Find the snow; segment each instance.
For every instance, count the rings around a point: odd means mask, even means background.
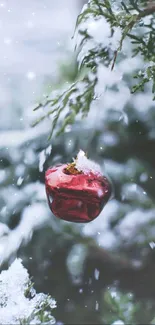
[[[41,305],[47,298],[47,296],[43,294],[37,294],[33,288],[32,295],[32,299],[26,298],[25,292],[29,285],[29,276],[27,270],[23,267],[21,259],[16,259],[9,268],[8,270],[1,272],[0,277],[0,306],[1,304],[0,313],[0,323],[5,325],[14,324],[21,324],[21,321],[24,320],[29,319],[28,323],[33,324],[35,320],[35,324],[42,324],[37,314]],[[56,302],[51,297],[48,302],[51,309],[56,308]],[[55,317],[51,316],[51,322],[48,324],[54,324],[55,322],[54,318]]]
[[[122,200],[135,201],[136,201],[142,204],[143,205],[148,202],[152,203],[144,189],[135,183],[127,183],[122,185],[121,194],[121,196]]]
[[[153,241],[149,243],[149,246],[152,248],[150,249],[154,249],[155,247],[155,241],[154,243]]]
[[[36,183],[30,183],[21,188],[11,185],[5,187],[1,189],[1,198],[3,203],[1,207],[2,207],[5,220],[6,222],[6,218],[11,218],[12,214],[17,213],[21,213],[26,205],[30,205],[32,202],[32,204],[36,201],[42,201],[46,202],[46,196],[45,189],[44,185],[39,182],[34,182]],[[1,212],[2,214],[2,209]]]
[[[89,35],[95,39],[95,42],[104,44],[106,46],[109,42],[110,36],[111,34],[110,25],[109,25],[104,17],[103,17],[99,19],[95,21],[96,20],[88,19],[88,20],[86,24],[87,26],[87,31]],[[85,27],[83,24],[83,28]]]
[[[8,235],[10,231],[9,228],[6,224],[0,222],[0,238],[3,236]]]
[[[98,269],[95,269],[94,274],[95,279],[98,280],[99,278],[100,273]]]
[[[151,234],[153,236],[154,231],[155,227],[155,209],[145,210],[138,208],[134,210],[126,214],[126,215],[120,223],[117,228],[119,235],[120,236],[125,240],[129,240],[133,242],[143,241],[148,238]],[[152,223],[151,229],[150,227],[150,223]]]
[[[85,236],[91,236],[95,238],[99,246],[101,246],[105,248],[106,249],[113,249],[115,250],[118,246],[120,242],[117,235],[110,229],[110,224],[113,220],[114,216],[119,214],[120,209],[120,203],[117,201],[113,199],[106,205],[99,216],[91,223],[86,224],[83,228],[82,231]]]
[[[74,159],[75,165],[76,163],[76,168],[80,171],[81,171],[85,174],[90,174],[88,173],[93,172],[95,174],[102,174],[101,168],[98,164],[87,158],[84,152],[85,151],[80,150],[78,154],[76,159]]]
[[[95,20],[93,19],[95,18],[89,17],[84,23],[80,24],[80,25],[79,29],[83,31],[83,30],[87,30],[87,33],[90,35],[91,39],[86,42],[83,47],[79,55],[79,60],[81,61],[86,52],[93,48],[97,45],[101,45],[106,48],[110,48],[114,51],[118,49],[121,37],[121,32],[120,28],[114,28],[113,38],[112,36],[111,38],[111,29],[109,24],[103,16],[102,17]],[[80,43],[82,37],[78,35],[78,43]]]
[[[117,145],[119,141],[119,138],[116,134],[116,133],[108,131],[109,132],[105,132],[105,135],[104,133],[102,137],[103,141],[103,144],[104,142],[105,146],[110,146],[108,147],[112,146],[110,147]]]
[[[75,244],[72,248],[67,258],[67,267],[69,272],[71,276],[73,281],[76,283],[80,283],[81,281],[81,276],[83,272],[84,262],[86,257],[87,251],[86,247],[82,244]]]
[[[40,152],[39,155],[39,171],[42,172],[43,171],[43,167],[46,160],[46,155],[45,150],[44,150]]]
[[[52,147],[50,144],[48,147],[39,153],[39,171],[42,172],[43,170],[44,164],[46,160],[46,158],[50,155],[52,148]]]
[[[144,173],[141,174],[139,178],[140,180],[140,182],[145,183],[148,179],[148,174],[144,172]]]
[[[5,179],[6,174],[5,170],[0,170],[0,183],[2,183]]]
[[[96,100],[92,102],[88,117],[83,121],[84,127],[87,123],[91,127],[96,128],[96,125],[103,127],[103,119],[107,110],[112,108],[123,113],[124,109],[129,102],[132,102],[132,106],[135,106],[136,110],[144,115],[144,119],[146,119],[146,114],[152,104],[152,96],[150,92],[144,94],[138,93],[133,96],[130,92],[129,83],[125,81],[124,75],[134,75],[134,73],[137,69],[143,68],[144,64],[140,56],[132,57],[132,46],[129,39],[125,39],[123,43],[123,47],[121,51],[123,55],[119,61],[119,55],[113,71],[108,67],[103,66],[105,65],[99,63],[99,60],[95,62],[98,63],[98,74],[97,72],[98,81],[95,90],[95,96]],[[86,41],[79,54],[78,59],[81,63],[83,59],[89,52],[89,51],[101,46],[115,50],[119,47],[119,43],[121,36],[121,29],[116,28],[112,37],[111,37],[109,25],[106,21],[104,17],[95,20],[90,14],[89,17],[84,23],[79,26],[80,30],[86,30],[87,32],[92,38]],[[126,114],[126,124],[128,124],[128,118]],[[81,34],[79,37],[78,44],[81,40]],[[98,119],[98,115],[100,116],[100,120]],[[85,4],[85,9],[88,7]],[[112,89],[114,85],[115,89]]]
[[[10,232],[9,232],[8,236],[4,236],[0,238],[0,265],[1,265],[8,259],[12,256],[16,256],[16,254],[21,245],[26,244],[31,238],[34,231],[34,230],[38,229],[48,222],[49,218],[47,207],[42,204],[43,203],[38,203],[36,202],[30,206],[26,207],[23,211],[21,218],[21,221],[17,227]]]
[[[96,301],[95,308],[95,310],[98,310],[99,309],[99,305],[98,301]]]
[[[20,176],[17,181],[17,185],[19,186],[23,183],[24,179],[24,178]]]
[[[112,325],[125,325],[125,323],[121,320],[117,320],[113,322]]]
[[[43,127],[40,131],[40,127],[32,128],[20,131],[7,131],[1,132],[0,137],[0,148],[4,148],[16,147],[20,146],[29,141],[33,141],[39,137],[37,136],[40,136],[44,134],[47,134],[47,125],[45,130]]]

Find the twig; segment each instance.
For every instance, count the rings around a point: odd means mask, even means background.
[[[118,54],[118,50],[117,49],[114,53],[114,56],[111,69],[112,71],[113,69],[114,68],[117,57]]]
[[[147,7],[139,13],[138,18],[137,16],[137,20],[139,20],[144,17],[152,14],[155,13],[155,2],[151,1],[151,3],[149,3]]]

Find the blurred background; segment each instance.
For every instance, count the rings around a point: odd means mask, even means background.
[[[24,264],[33,280],[37,292],[49,293],[57,302],[57,308],[53,311],[58,324],[154,324],[155,310],[155,199],[155,116],[154,104],[149,86],[141,93],[131,96],[129,88],[132,82],[132,71],[143,64],[139,58],[130,59],[130,47],[126,48],[124,55],[117,65],[116,74],[112,80],[102,67],[100,73],[99,97],[86,120],[80,121],[66,130],[65,134],[57,138],[53,137],[51,141],[47,141],[48,134],[47,129],[50,125],[50,121],[46,121],[35,128],[30,127],[37,115],[33,111],[33,106],[54,88],[59,87],[74,74],[74,63],[72,66],[72,52],[74,48],[73,34],[77,15],[81,11],[84,1],[80,0],[65,0],[49,1],[28,0],[24,3],[14,0],[0,2],[0,68],[1,72],[0,77],[0,258],[1,270],[7,268],[17,256],[22,258]],[[44,175],[47,168],[59,162],[69,162],[75,157],[80,148],[87,151],[90,158],[101,164],[104,173],[108,175],[113,185],[113,196],[97,219],[86,225],[74,224],[59,220],[53,216],[48,207],[44,187]],[[110,83],[111,88],[100,95],[105,79]]]

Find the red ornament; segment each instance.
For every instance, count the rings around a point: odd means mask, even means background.
[[[54,215],[61,219],[63,219],[72,222],[78,222],[80,223],[89,222],[93,220],[98,216],[110,197],[111,193],[111,187],[109,182],[106,177],[102,176],[101,172],[91,169],[87,168],[86,164],[81,164],[81,171],[79,167],[79,162],[75,160],[72,164],[64,164],[49,168],[46,172],[45,177],[46,190],[49,206]],[[90,162],[83,153],[83,157],[82,158],[84,163]],[[96,164],[91,162],[91,167],[93,165],[100,167]],[[82,152],[80,150],[80,155]]]

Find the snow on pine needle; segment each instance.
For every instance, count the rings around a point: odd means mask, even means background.
[[[23,267],[21,259],[16,259],[9,268],[9,269],[1,272],[0,277],[0,324],[18,324],[22,325],[31,324],[41,324],[46,322],[46,324],[55,324],[55,318],[51,315],[51,311],[56,307],[56,301],[49,296],[42,293],[36,294],[35,288],[33,290],[32,284],[29,278],[28,271]]]

